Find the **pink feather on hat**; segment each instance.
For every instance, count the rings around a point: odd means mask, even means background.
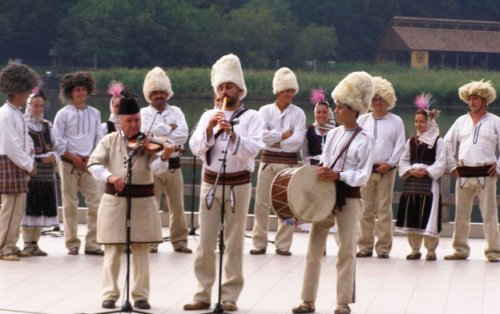
[[[41,88],[40,86],[37,86],[33,88],[31,93],[35,95],[39,92]]]
[[[432,95],[432,94],[423,93],[421,94],[415,98],[414,103],[415,105],[418,109],[429,110],[430,107],[433,102]]]
[[[112,81],[108,87],[107,93],[114,97],[118,97],[124,89],[124,85],[120,82],[114,81]]]
[[[312,89],[311,91],[310,100],[313,105],[315,105],[315,104],[325,100],[325,97],[324,90],[321,88],[317,89]]]

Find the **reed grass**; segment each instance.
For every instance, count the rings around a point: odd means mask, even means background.
[[[297,96],[298,100],[308,100],[311,89],[321,87],[325,89],[325,93],[329,95],[337,83],[350,72],[364,70],[375,76],[381,76],[392,82],[398,98],[398,103],[408,104],[413,102],[414,97],[423,92],[432,93],[437,104],[450,105],[460,103],[457,93],[458,87],[472,80],[491,80],[498,89],[500,82],[500,72],[469,70],[465,71],[448,69],[440,70],[412,70],[407,67],[390,64],[375,65],[366,63],[353,63],[349,64],[341,64],[320,69],[316,72],[300,69],[295,71],[299,82],[299,92]],[[210,84],[210,68],[177,68],[166,70],[171,80],[174,92],[178,97],[193,97],[212,98],[213,90]],[[99,90],[105,90],[110,81],[114,79],[122,81],[130,90],[141,95],[143,81],[148,69],[135,69],[115,68],[93,72]],[[245,79],[248,91],[248,99],[267,99],[272,96],[272,82],[274,71],[268,70],[244,69]]]

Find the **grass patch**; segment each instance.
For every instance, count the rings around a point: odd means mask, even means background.
[[[459,87],[473,80],[485,79],[500,83],[500,72],[476,71],[460,71],[447,69],[441,70],[413,70],[406,67],[392,64],[375,65],[364,63],[354,63],[350,64],[340,64],[328,67],[328,70],[314,72],[300,69],[295,71],[299,82],[299,91],[297,98],[303,101],[308,99],[312,88],[324,87],[326,93],[330,94],[336,84],[350,72],[362,70],[366,71],[373,75],[382,76],[392,82],[398,98],[398,103],[408,104],[413,102],[414,97],[422,92],[432,93],[438,105],[455,105],[461,102],[456,94]],[[166,69],[171,80],[174,92],[178,97],[195,97],[212,98],[213,92],[210,82],[210,68],[181,68],[179,69]],[[116,68],[97,71],[93,71],[99,91],[105,90],[110,81],[114,79],[121,81],[136,94],[142,95],[142,86],[145,75],[149,69],[134,69]],[[245,79],[248,91],[248,98],[255,99],[266,99],[273,98],[272,91],[272,82],[274,71],[266,70],[244,69]]]

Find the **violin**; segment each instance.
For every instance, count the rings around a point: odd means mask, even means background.
[[[163,150],[163,143],[174,144],[166,137],[151,137],[139,136],[136,138],[128,141],[127,147],[130,149],[137,149],[139,144],[140,149],[147,151],[151,153],[157,153]],[[177,145],[174,151],[180,154],[184,154],[185,150],[181,145]]]

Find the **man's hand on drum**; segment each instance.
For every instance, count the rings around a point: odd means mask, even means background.
[[[328,167],[319,167],[317,171],[317,176],[318,180],[333,181],[338,181],[339,179],[339,173],[336,171]]]

